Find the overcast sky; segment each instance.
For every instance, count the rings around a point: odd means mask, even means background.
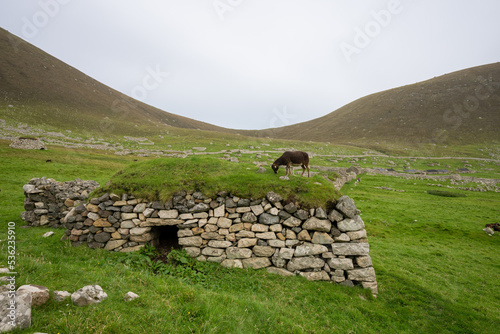
[[[247,0],[3,0],[0,6],[0,26],[103,83],[126,94],[166,111],[221,126],[240,129],[259,129],[282,126],[305,121],[325,115],[360,97],[391,88],[413,83],[466,68],[500,61],[500,1],[495,0]]]

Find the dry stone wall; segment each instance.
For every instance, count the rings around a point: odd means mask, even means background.
[[[346,196],[341,197],[329,212],[322,208],[304,210],[294,203],[285,203],[279,195],[270,191],[265,198],[255,200],[240,198],[221,191],[216,199],[208,198],[200,193],[179,192],[168,202],[148,202],[130,195],[106,194],[98,198],[92,198],[88,204],[74,207],[62,220],[67,229],[65,236],[76,245],[86,244],[92,248],[103,248],[110,251],[128,252],[137,250],[147,244],[157,246],[177,244],[191,256],[201,261],[217,262],[226,267],[265,269],[269,272],[282,275],[301,275],[310,280],[330,281],[351,286],[360,285],[377,294],[376,276],[369,253],[369,246],[364,223],[353,200]]]
[[[58,182],[53,179],[44,177],[31,179],[28,184],[24,185],[23,188],[25,195],[24,205],[25,211],[21,214],[21,218],[33,226],[40,226],[47,225],[53,227],[63,227],[61,221],[73,207],[87,200],[90,193],[100,185],[94,181],[85,181],[78,179],[66,182]]]

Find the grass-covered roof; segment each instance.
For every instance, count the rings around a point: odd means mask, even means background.
[[[273,191],[279,194],[286,200],[297,202],[308,207],[324,206],[328,203],[336,200],[340,195],[331,182],[321,175],[313,176],[309,178],[297,176],[287,180],[282,180],[278,177],[285,174],[284,167],[276,175],[269,167],[265,173],[257,173],[258,168],[252,164],[231,162],[214,157],[199,156],[184,158],[166,158],[133,163],[121,171],[117,172],[105,186],[97,190],[96,194],[108,192],[133,194],[137,197],[153,200],[169,200],[174,193],[182,190],[189,191],[198,191],[209,197],[215,197],[218,192],[226,191],[236,196],[256,199],[264,197],[267,192]]]

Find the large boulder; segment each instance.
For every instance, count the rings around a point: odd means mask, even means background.
[[[30,327],[31,323],[31,294],[24,292],[12,294],[12,290],[2,290],[0,293],[0,333],[13,330],[17,328],[20,329],[24,329]]]
[[[36,285],[24,285],[20,287],[17,289],[18,294],[27,293],[31,294],[32,300],[31,305],[35,306],[39,306],[44,304],[49,300],[50,296],[49,290],[47,287]]]

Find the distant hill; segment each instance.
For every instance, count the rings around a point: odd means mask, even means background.
[[[448,74],[422,82],[377,93],[361,98],[325,116],[309,121],[281,128],[261,130],[233,130],[172,114],[133,99],[99,82],[12,34],[0,28],[0,118],[35,125],[47,125],[61,130],[118,135],[139,135],[154,134],[159,128],[170,127],[204,130],[261,137],[347,144],[378,148],[385,146],[389,143],[412,144],[429,143],[462,145],[472,143],[500,143],[500,62],[472,68]]]
[[[373,94],[354,101],[327,115],[307,122],[279,128],[256,131],[240,131],[241,134],[279,138],[338,143],[348,143],[372,146],[376,147],[383,143],[417,144],[421,143],[458,144],[500,142],[500,62],[455,72],[421,82]]]
[[[93,132],[98,131],[106,131],[123,135],[149,132],[157,127],[166,125],[181,128],[228,132],[234,131],[163,111],[131,98],[99,82],[3,29],[0,28],[0,118],[9,118],[30,124],[44,124],[58,128]]]

